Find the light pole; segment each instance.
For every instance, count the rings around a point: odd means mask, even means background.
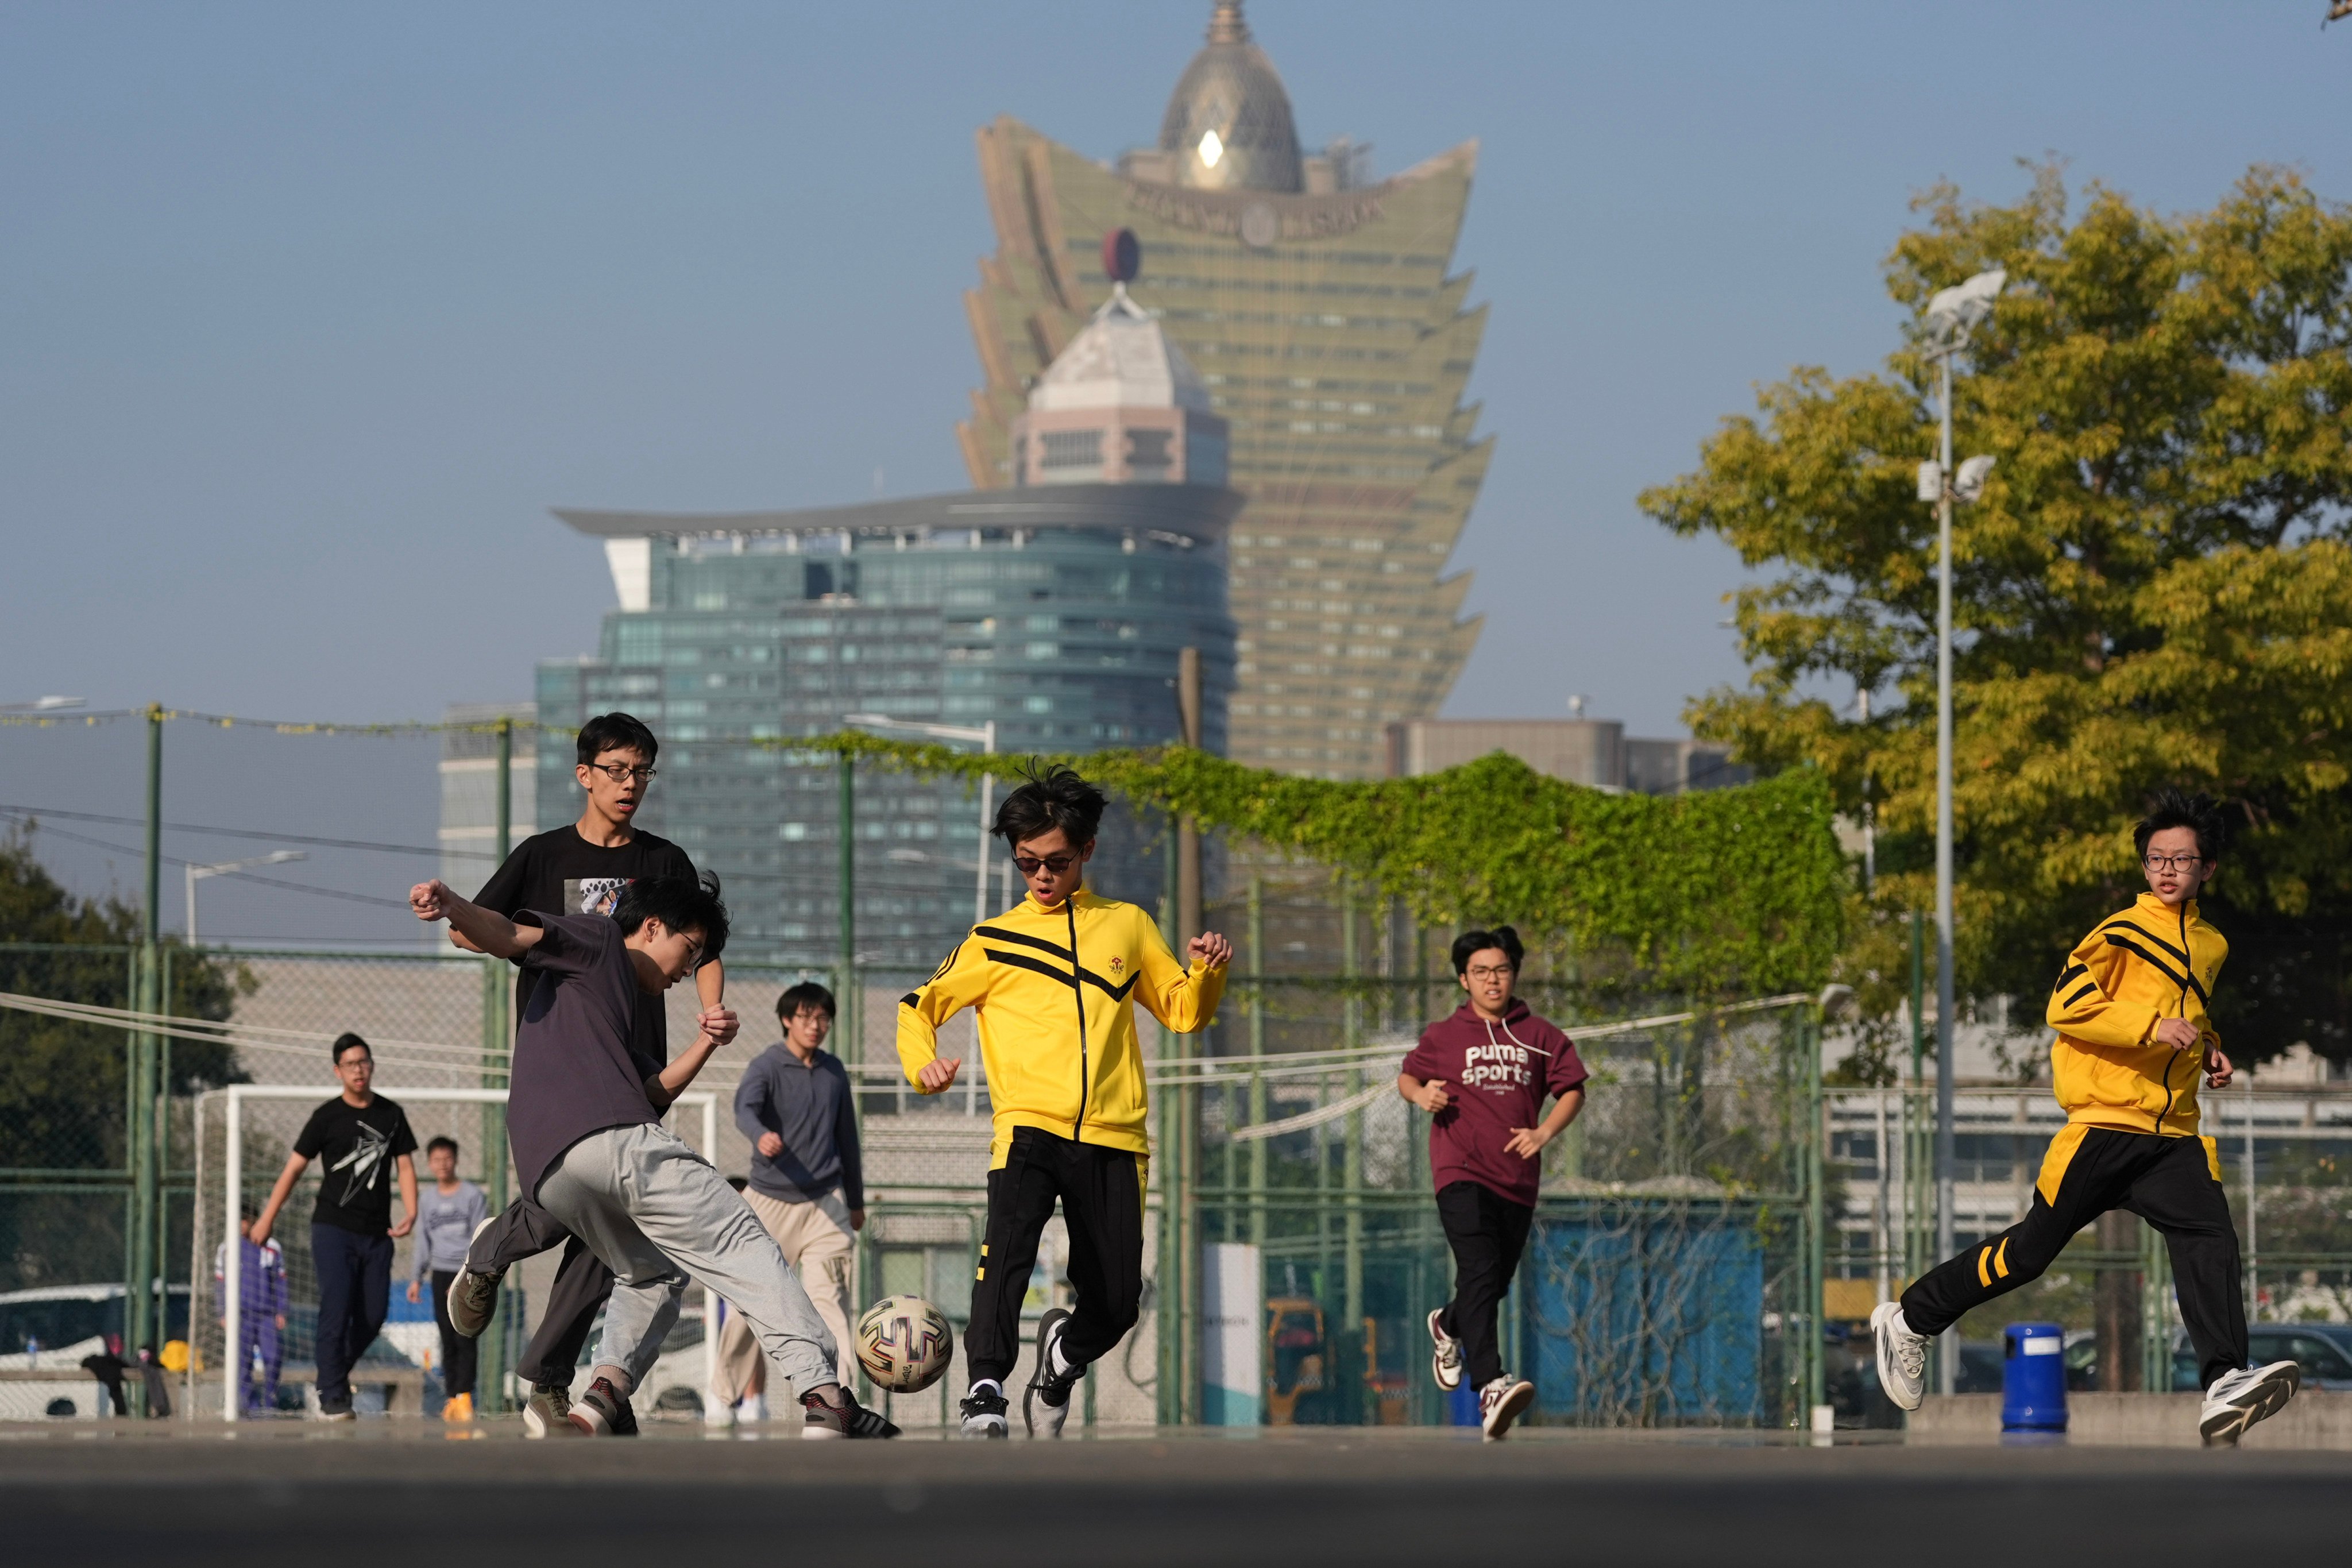
[[[196,945],[197,882],[202,879],[235,873],[253,867],[308,859],[306,851],[280,850],[264,856],[206,865],[189,864],[185,868],[186,922],[185,942],[191,949]]]
[[[1929,353],[1939,362],[1940,458],[1919,465],[1918,495],[1938,508],[1936,889],[1938,1072],[1936,1157],[1937,1189],[1937,1257],[1950,1257],[1955,1246],[1954,1024],[1955,1005],[1953,883],[1952,521],[1954,500],[1978,500],[1994,458],[1975,457],[1953,473],[1952,361],[1977,325],[1988,316],[2006,280],[2005,269],[1994,268],[1934,295],[1925,314],[1932,342]],[[1938,1348],[1938,1390],[1947,1396],[1956,1392],[1958,1355]]]
[[[978,727],[964,727],[900,720],[879,714],[845,714],[844,723],[863,728],[888,728],[914,732],[931,739],[978,744],[985,756],[996,753],[996,724],[993,719]],[[976,869],[974,924],[987,920],[987,877],[989,859],[985,847],[991,826],[992,801],[992,773],[983,773],[980,786],[980,835],[975,854]]]

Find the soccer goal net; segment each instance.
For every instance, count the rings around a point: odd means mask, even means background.
[[[274,1227],[275,1253],[265,1257],[237,1244],[241,1221],[259,1211],[311,1112],[331,1095],[314,1084],[238,1084],[202,1094],[194,1106],[195,1196],[189,1279],[194,1286],[184,1388],[188,1411],[232,1423],[269,1406],[261,1394],[274,1382],[290,1409],[314,1376],[318,1289],[309,1219],[320,1176],[315,1161],[298,1182]],[[401,1104],[418,1145],[415,1161],[420,1189],[431,1180],[424,1151],[435,1138],[448,1137],[459,1146],[458,1175],[496,1195],[517,1190],[503,1129],[506,1089],[380,1085],[376,1092]],[[354,1388],[416,1389],[416,1401],[438,1370],[440,1346],[429,1293],[409,1304],[405,1284],[415,1278],[414,1234],[396,1242],[389,1310],[383,1330],[353,1371]],[[717,1342],[702,1330],[716,1316],[709,1290],[696,1291],[646,1386],[654,1399],[676,1384],[707,1405],[716,1378]],[[499,1319],[486,1333],[509,1351],[493,1363],[509,1370],[537,1318],[540,1304],[510,1278]],[[717,1095],[700,1090],[680,1095],[668,1118],[672,1129],[708,1157],[718,1146]],[[551,1274],[556,1254],[550,1253],[534,1272]]]

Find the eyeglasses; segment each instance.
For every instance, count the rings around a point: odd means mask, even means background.
[[[1066,873],[1077,861],[1076,856],[1066,854],[1038,858],[1026,857],[1015,854],[1013,858],[1013,863],[1024,878],[1034,877],[1043,868],[1057,878]]]
[[[1467,977],[1475,980],[1492,980],[1508,976],[1516,972],[1512,966],[1473,966],[1466,970]]]
[[[640,783],[650,782],[656,775],[656,770],[651,766],[631,766],[625,764],[591,763],[587,765],[604,773],[614,783],[622,783],[633,778]]]
[[[2149,872],[2190,871],[2206,863],[2201,856],[2190,854],[2175,856],[2151,855],[2145,857],[2144,865]]]

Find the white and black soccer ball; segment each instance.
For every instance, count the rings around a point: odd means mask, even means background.
[[[947,1319],[928,1300],[913,1295],[893,1295],[877,1301],[861,1316],[854,1331],[857,1358],[875,1384],[894,1394],[912,1394],[932,1386],[949,1369],[952,1354],[952,1332]]]

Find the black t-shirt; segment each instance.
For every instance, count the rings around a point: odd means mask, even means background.
[[[543,936],[520,960],[539,982],[520,1019],[512,1066],[507,1125],[517,1173],[524,1194],[534,1195],[549,1166],[579,1140],[604,1129],[659,1121],[643,1087],[646,1063],[630,1048],[635,1001],[643,995],[617,923],[604,916],[544,917],[526,910],[517,923],[540,925]]]
[[[394,1163],[398,1157],[412,1154],[418,1146],[401,1106],[378,1095],[364,1108],[353,1106],[339,1096],[318,1107],[293,1145],[294,1152],[320,1163],[320,1184],[312,1220],[363,1235],[383,1236],[390,1230]]]
[[[640,831],[627,844],[609,848],[592,845],[570,824],[534,836],[517,846],[471,901],[509,919],[525,910],[553,915],[611,914],[623,887],[639,878],[669,877],[692,880],[698,873],[689,858],[675,843]],[[667,1060],[665,1005],[661,996],[638,994],[632,1048],[660,1065]],[[527,966],[519,973],[513,1016],[520,1025],[538,979]]]

